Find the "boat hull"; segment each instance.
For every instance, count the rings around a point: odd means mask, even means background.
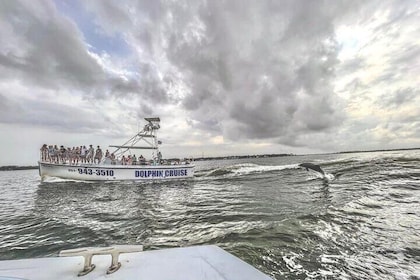
[[[107,165],[85,164],[76,165],[62,164],[58,164],[46,162],[38,162],[41,179],[43,180],[49,177],[54,177],[64,179],[88,181],[143,181],[166,180],[181,179],[192,178],[194,175],[194,165],[189,164],[175,165]]]

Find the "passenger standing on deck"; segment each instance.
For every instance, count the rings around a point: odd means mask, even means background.
[[[65,154],[66,150],[63,145],[61,145],[59,151],[59,159],[63,164],[65,161]]]
[[[101,151],[100,146],[97,146],[97,149],[95,155],[95,163],[99,164],[101,161],[103,156],[102,149]]]
[[[86,163],[87,150],[86,146],[81,146],[80,154],[81,162],[82,163]]]
[[[139,164],[141,165],[145,165],[146,164],[145,159],[142,155],[140,155],[139,160]]]
[[[58,145],[54,145],[54,149],[53,147],[54,151],[53,162],[56,163],[58,163],[59,150],[57,146]]]
[[[76,164],[76,148],[74,147],[72,147],[71,154],[71,160],[72,164]]]
[[[66,151],[66,156],[68,160],[69,165],[70,164],[72,164],[72,151],[70,147],[68,147]]]
[[[77,145],[75,152],[75,156],[76,164],[78,164],[80,159],[80,149]]]
[[[48,148],[48,159],[51,163],[52,162],[54,154],[54,150],[52,145],[49,145]]]
[[[41,161],[46,161],[48,157],[48,148],[46,144],[44,144],[41,148],[40,150],[41,154]]]
[[[94,151],[94,149],[92,145],[90,145],[89,148],[87,156],[87,162],[89,163],[93,163]]]
[[[70,163],[70,158],[68,153],[68,149],[64,147],[64,163]]]
[[[132,158],[132,165],[137,165],[137,159],[135,153]]]

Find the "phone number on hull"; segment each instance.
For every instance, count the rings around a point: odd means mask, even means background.
[[[186,169],[176,169],[174,170],[135,170],[134,173],[135,177],[146,178],[156,178],[177,177],[183,177],[188,175],[188,173]],[[73,169],[69,169],[70,172],[77,172],[80,174],[92,175],[101,176],[114,176],[114,170],[110,169],[103,170],[103,169],[80,168],[78,168],[77,171]]]
[[[98,169],[82,168],[78,168],[77,170],[79,174],[93,175],[102,176],[114,176],[114,170],[106,170]]]

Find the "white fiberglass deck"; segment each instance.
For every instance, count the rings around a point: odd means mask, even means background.
[[[229,280],[254,280],[271,279],[260,271],[236,257],[216,246],[198,246],[191,247],[168,249],[121,254],[119,258],[122,267],[113,274],[106,275],[106,272],[111,262],[111,255],[97,255],[93,257],[92,262],[97,267],[87,275],[78,277],[77,273],[83,269],[84,261],[82,257],[61,257],[0,261],[0,280],[43,279],[43,280],[72,279],[84,280],[91,279],[119,279],[123,280],[130,279],[165,280],[192,280],[209,279],[214,280],[218,279]]]

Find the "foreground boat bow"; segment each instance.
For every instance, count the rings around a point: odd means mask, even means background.
[[[85,269],[86,264],[81,255],[87,252],[82,247],[80,256],[61,257],[0,261],[0,279],[38,280],[61,279],[88,279],[95,280],[104,279],[123,280],[127,279],[180,280],[198,280],[202,279],[227,280],[269,280],[269,277],[247,263],[216,246],[200,246],[168,249],[131,253],[123,253],[118,257],[119,269],[111,273],[106,274],[114,264],[114,258],[111,263],[111,258],[105,254],[116,251],[112,247],[104,248],[103,252],[98,248],[89,248],[92,252],[96,250],[101,254],[93,255],[92,262],[95,267],[79,278],[78,274]],[[128,245],[124,250],[130,249]]]

